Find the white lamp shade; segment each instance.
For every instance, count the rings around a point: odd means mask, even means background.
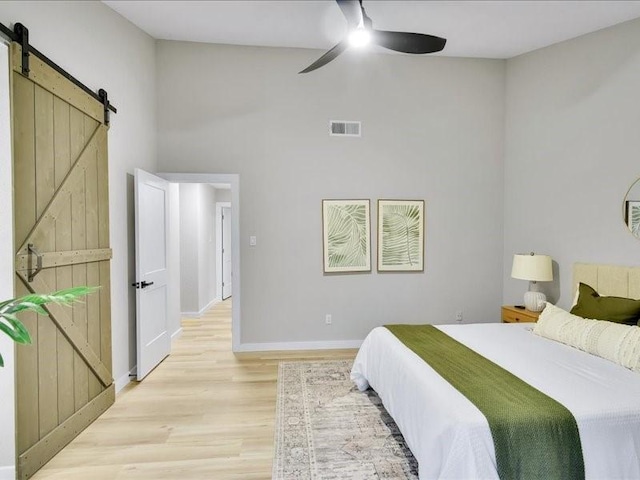
[[[513,278],[537,282],[548,281],[553,281],[552,262],[551,257],[546,255],[528,254],[515,254],[514,256],[511,276]]]

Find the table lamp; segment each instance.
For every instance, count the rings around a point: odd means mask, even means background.
[[[537,255],[532,252],[529,254],[515,254],[514,256],[511,277],[529,281],[529,289],[524,296],[524,303],[526,308],[531,311],[538,312],[543,310],[546,300],[545,294],[539,291],[538,282],[553,280],[552,263],[551,257],[546,255]]]

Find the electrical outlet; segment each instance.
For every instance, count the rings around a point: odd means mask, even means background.
[[[461,311],[457,311],[455,315],[456,322],[458,323],[462,323],[463,321],[463,312]]]
[[[326,314],[325,319],[326,326],[327,325],[331,325],[332,323],[332,315],[330,314]]]

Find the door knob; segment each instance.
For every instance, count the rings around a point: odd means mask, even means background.
[[[142,281],[141,283],[141,287],[139,288],[145,288],[149,286],[154,284],[154,282],[150,282]]]

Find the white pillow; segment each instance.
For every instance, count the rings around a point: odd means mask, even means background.
[[[640,372],[640,327],[599,320],[583,319],[549,303],[547,303],[533,329],[535,334],[563,343],[614,362],[632,370]]]

